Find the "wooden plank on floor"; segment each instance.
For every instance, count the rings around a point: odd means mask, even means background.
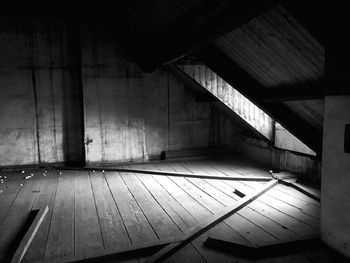
[[[217,213],[221,210],[226,206],[235,203],[235,200],[216,189],[212,187],[201,179],[188,179],[187,182],[182,180],[182,185],[186,190],[189,194],[194,195],[193,197],[199,200],[205,204],[212,212]],[[238,213],[229,218],[224,221],[237,232],[247,239],[252,242],[259,242],[263,240],[275,240],[276,238],[262,228],[249,221],[249,220]],[[176,169],[181,169],[180,167],[176,167]],[[170,167],[174,167],[171,163]],[[213,202],[214,199],[217,202]]]
[[[278,196],[280,192],[277,193],[275,189],[271,190],[276,194],[271,196],[270,192],[263,196],[264,197],[260,200],[264,200],[268,203],[272,204],[277,208],[285,212],[291,216],[300,220],[308,224],[313,227],[317,226],[317,229],[319,224],[319,219],[318,218],[305,213],[301,210],[298,208],[287,202],[284,202],[284,199],[280,200]],[[231,182],[225,181],[225,183],[226,183],[233,186],[233,187],[241,185],[243,185],[253,190],[260,184],[255,182],[248,182],[250,183],[242,182]],[[225,173],[229,173],[225,167],[225,163],[224,165],[220,166],[220,172],[221,170]],[[277,188],[281,186],[279,185],[278,184]]]
[[[77,262],[120,262],[120,259],[122,259],[124,263],[123,257],[125,257],[125,254],[129,254],[136,253],[142,251],[153,250],[154,248],[158,248],[173,242],[179,242],[181,239],[181,237],[173,237],[169,239],[151,241],[132,244],[122,246],[118,248],[106,249],[92,251],[86,254],[72,255],[46,260],[40,261],[36,261],[36,263],[67,263],[72,262],[70,263]]]
[[[260,242],[266,240],[274,240],[277,238],[265,229],[267,228],[272,231],[276,224],[272,221],[264,217],[257,213],[252,212],[254,216],[250,218],[255,221],[253,222],[248,219],[248,215],[252,216],[249,210],[244,209],[244,210],[249,212],[243,212],[244,215],[241,214],[241,211],[232,216],[232,218],[228,218],[225,222],[236,231],[246,238],[252,242]],[[187,180],[209,196],[214,199],[221,204],[225,206],[232,205],[236,202],[236,200],[217,189],[201,179],[188,178]],[[186,164],[186,168],[193,172],[200,172],[199,168],[195,167],[195,166],[188,162]],[[210,204],[206,204],[213,209],[215,209],[215,206],[211,206]],[[181,169],[178,166],[177,169]]]
[[[0,262],[2,257],[7,258],[11,256],[14,252],[21,239],[25,233],[23,231],[34,201],[37,195],[41,180],[41,177],[36,174],[33,177],[25,181],[9,211],[3,221],[0,227]]]
[[[287,194],[293,197],[312,204],[318,207],[321,206],[319,202],[307,196],[297,192],[298,191],[292,191],[287,187],[280,184],[277,189],[276,187],[273,191],[279,191],[284,194]],[[222,161],[218,162],[210,161],[204,163],[205,169],[208,169],[207,165],[216,170],[221,172],[223,174],[216,174],[219,176],[225,174],[229,176],[233,176],[237,175],[236,171],[232,169],[229,164],[225,163]]]
[[[139,169],[134,168],[135,166],[134,166],[130,168],[115,168],[107,167],[103,168],[99,167],[89,167],[81,169],[81,170],[88,171],[104,171],[124,173],[134,173],[149,174],[153,174],[162,176],[185,177],[201,178],[210,179],[234,180],[247,181],[260,181],[265,182],[270,180],[272,178],[269,176],[236,176],[226,177],[228,176],[221,177],[209,176],[201,174],[196,174],[185,172],[177,172],[162,170],[161,171],[144,169],[139,168]],[[140,165],[136,166],[140,167]],[[65,170],[69,170],[71,169],[67,169]]]
[[[190,230],[188,234],[184,238],[182,242],[178,243],[171,244],[162,249],[149,258],[147,262],[159,262],[163,259],[167,257],[186,244],[207,231],[209,229],[221,221],[226,219],[238,211],[246,205],[246,204],[251,202],[270,189],[279,182],[276,180],[271,180],[271,182],[267,183],[264,187],[258,190],[255,194],[247,196],[241,199],[233,206],[219,213],[212,218],[211,218]]]
[[[292,231],[296,231],[299,233],[307,230],[310,231],[315,231],[309,228],[318,229],[318,225],[319,223],[318,219],[313,218],[308,215],[303,214],[300,210],[290,205],[268,195],[268,193],[262,197],[258,200],[266,206],[270,207],[268,211],[273,208],[289,216],[290,218],[298,220],[301,224],[298,223],[293,220],[288,219],[293,227],[299,226],[298,228],[297,228]],[[250,187],[249,185],[245,185],[240,182],[231,183],[231,182],[227,184],[230,185],[234,188],[242,192],[247,193],[254,191],[255,187]],[[264,207],[260,208],[265,211]],[[308,227],[305,227],[305,223]]]
[[[123,181],[119,174],[115,172],[105,172],[105,177],[113,196],[119,210],[120,214],[132,243],[144,242],[157,240],[158,238],[144,214],[143,212]]]
[[[49,210],[47,204],[46,206],[40,209],[37,213],[34,219],[22,240],[21,241],[18,247],[11,260],[11,263],[20,263],[22,260],[30,245],[33,240],[43,221]]]
[[[259,201],[257,199],[256,202],[248,205],[236,214],[245,218],[274,237],[278,239],[288,239],[297,237],[298,235],[290,230],[282,227],[279,223],[266,216],[264,212],[261,213],[254,208],[254,204]],[[225,185],[219,181],[213,180],[208,180],[204,183],[199,183],[202,185],[201,188],[206,188],[205,192],[211,193],[211,195],[221,199],[227,204],[232,203],[240,198],[232,192],[235,191],[227,191],[227,188],[224,187]],[[206,184],[210,185],[211,187],[204,185]],[[227,197],[230,196],[230,198]]]
[[[315,232],[310,227],[290,218],[276,210],[271,211],[273,208],[268,209],[266,205],[262,208],[256,205],[260,203],[260,200],[264,199],[268,193],[246,208],[242,209],[238,214],[243,216],[251,221],[255,224],[261,227],[274,236],[280,239],[293,238],[297,233],[301,234],[306,233],[310,233]],[[206,170],[207,166],[203,165],[204,160],[199,167],[191,162],[186,163],[186,168],[193,172],[204,172],[208,171],[213,172],[212,170]],[[220,193],[212,189],[209,193],[212,196],[217,196],[217,199],[225,200],[224,203],[231,201],[222,194],[220,198]],[[259,239],[253,237],[250,239],[258,241],[264,241],[264,235],[262,234],[257,236]],[[233,223],[232,227],[242,230],[236,222],[240,220],[240,218],[238,218]],[[209,184],[214,184],[219,180],[205,180]],[[278,223],[283,217],[283,221],[288,227],[288,228]],[[268,211],[272,218],[261,216],[266,214]],[[198,181],[197,186],[201,180],[196,179],[190,179],[193,181]],[[225,188],[218,187],[221,191],[225,191]],[[225,185],[225,182],[219,182],[219,185]],[[260,215],[254,212],[256,210],[260,211]],[[232,195],[235,189],[232,187],[231,191]],[[245,235],[246,231],[242,231],[241,234]],[[201,183],[202,187],[201,187],[205,192],[203,185],[205,184]],[[251,207],[254,211],[248,211]],[[235,185],[239,184],[239,182],[235,182]],[[247,223],[245,224],[241,222],[242,225],[247,225]],[[252,189],[249,193],[255,190]],[[255,233],[260,231],[258,229]],[[245,190],[244,188],[244,192],[247,193]],[[304,232],[307,230],[309,232]],[[252,231],[247,231],[250,233]],[[218,186],[218,183],[215,185]],[[239,217],[237,215],[234,216]]]
[[[237,256],[237,254],[233,252],[226,253],[226,251],[220,251],[216,249],[211,248],[206,245],[207,236],[211,234],[219,236],[224,237],[232,241],[250,244],[248,240],[245,239],[225,223],[221,222],[205,233],[201,237],[191,242],[196,248],[199,253],[205,258],[206,262],[213,262],[211,263],[222,262],[226,263],[237,262],[244,263],[249,261],[241,257]]]
[[[79,255],[82,254],[87,254],[93,250],[99,250],[104,248],[101,231],[96,208],[95,202],[91,185],[89,173],[85,171],[77,171],[75,174],[75,216],[74,214],[75,222],[74,233],[75,239],[75,254]]]
[[[74,205],[75,201],[75,186],[74,171],[62,171],[59,177],[59,181],[56,194],[48,236],[44,257],[45,260],[49,260],[60,257],[68,256],[74,254],[74,213],[75,209]]]
[[[180,204],[200,222],[201,221],[206,220],[206,218],[213,216],[213,213],[206,207],[197,200],[190,195],[170,179],[166,177],[153,175],[152,177],[175,199]],[[205,248],[203,244],[206,238],[206,234],[204,234],[195,240],[195,242],[192,242],[193,246],[206,261],[209,262],[215,259],[215,262],[224,262],[228,260],[226,256],[213,250]],[[235,232],[225,224],[222,223],[209,230],[215,233],[218,231],[222,232],[227,233],[232,237],[242,241],[243,238],[239,236],[239,234]],[[235,256],[231,256],[229,259],[230,261],[235,260]],[[172,255],[176,259],[176,255]],[[156,170],[157,168],[156,164],[155,166]]]
[[[53,210],[53,206],[55,199],[58,183],[59,174],[58,171],[50,171],[47,173],[43,173],[47,176],[43,176],[42,180],[37,197],[33,205],[33,210],[38,209],[47,205],[49,209],[47,216],[44,219],[40,228],[27,252],[24,257],[24,262],[31,262],[43,259],[48,235],[49,228],[51,220]]]
[[[263,202],[265,195],[264,195],[254,202],[248,205],[252,210],[256,211],[272,220],[278,224],[285,230],[290,230],[288,236],[292,237],[295,236],[291,233],[295,233],[295,235],[303,235],[306,233],[314,232],[315,230],[309,226],[297,220],[269,205]],[[254,192],[252,189],[244,187],[244,185],[239,186],[238,184],[235,184],[235,187],[227,184],[221,181],[211,180],[210,182],[208,179],[207,183],[214,185],[222,191],[229,195],[235,196],[235,192],[238,190],[247,194]]]
[[[135,176],[143,183],[150,193],[152,195],[180,229],[182,232],[186,233],[190,227],[193,227],[198,221],[171,196],[151,175],[145,174],[139,174]],[[204,260],[191,244],[188,244],[182,249],[173,254],[171,258],[174,262],[204,262]]]

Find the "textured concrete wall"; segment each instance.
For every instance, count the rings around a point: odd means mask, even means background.
[[[71,56],[74,52],[70,39],[73,34],[66,20],[58,18],[34,17],[16,17],[2,16],[0,22],[0,89],[1,93],[0,100],[0,166],[70,161],[80,161],[82,148],[79,141],[82,137],[78,133],[82,124],[79,118],[79,100],[77,96],[77,89],[74,56]]]
[[[321,208],[321,229],[322,239],[329,245],[348,257],[350,257],[350,189],[350,154],[344,152],[344,134],[345,124],[350,124],[350,96],[328,96],[325,100],[325,116],[324,125],[323,148],[322,171]]]
[[[211,146],[217,143],[216,138],[211,137],[210,133],[212,129],[212,113],[209,103],[199,103],[195,101],[195,96],[178,80],[164,70],[159,70],[151,74],[145,74],[131,59],[118,40],[111,38],[109,34],[98,28],[95,29],[89,26],[84,26],[82,30],[82,50],[83,78],[85,109],[85,120],[86,156],[87,162],[117,162],[147,160],[155,156],[159,156],[161,151],[168,150],[194,148]]]
[[[85,159],[89,162],[119,162],[135,160],[145,160],[159,155],[161,151],[212,146],[218,144],[219,140],[213,135],[217,134],[215,117],[210,103],[196,102],[193,92],[184,87],[183,83],[162,69],[152,74],[144,74],[122,48],[116,34],[105,28],[95,28],[83,22],[80,31],[69,18],[29,17],[8,17],[2,16],[0,23],[0,166],[64,162],[82,163]]]

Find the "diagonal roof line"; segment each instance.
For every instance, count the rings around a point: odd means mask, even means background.
[[[223,52],[213,45],[207,45],[206,47],[202,48],[195,53],[205,64],[231,85],[236,87],[240,92],[286,128],[290,132],[314,151],[320,156],[322,151],[322,132],[314,127],[292,111],[285,105],[281,102],[271,103],[264,102],[262,97],[259,95],[261,90],[265,88],[254,79],[225,54]]]

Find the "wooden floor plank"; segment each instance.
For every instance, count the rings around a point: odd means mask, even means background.
[[[154,179],[167,190],[169,194],[171,194],[173,198],[177,200],[187,211],[199,221],[209,216],[213,215],[213,214],[209,209],[199,202],[180,187],[172,180],[168,177],[158,176],[153,176]],[[175,181],[179,178],[173,178]]]
[[[94,249],[97,243],[108,249],[141,242],[150,242],[158,239],[158,235],[170,236],[182,232],[220,211],[240,198],[235,192],[248,194],[263,183],[201,179],[178,178],[144,174],[124,175],[120,177],[119,173],[107,172],[105,178],[103,172],[90,173],[90,187],[85,180],[88,176],[84,176],[83,183],[70,172],[64,171],[61,177],[56,173],[56,182],[50,171],[43,179],[39,189],[30,191],[30,187],[37,175],[27,181],[22,179],[26,174],[15,173],[17,182],[10,184],[11,180],[8,175],[5,189],[3,183],[0,187],[3,191],[0,195],[0,219],[6,224],[13,209],[20,206],[19,198],[28,205],[32,199],[32,209],[37,209],[47,202],[51,208],[27,253],[23,262],[30,262],[34,260],[54,258],[72,254],[75,250],[86,251]],[[279,185],[231,217],[201,236],[166,260],[168,262],[250,262],[231,253],[217,250],[204,246],[208,233],[218,234],[240,242],[265,242],[272,238],[282,239],[319,233],[319,219],[320,203],[287,186]],[[215,176],[269,176],[267,169],[251,162],[238,159],[229,158],[224,160],[201,160],[162,162],[136,165],[140,169],[159,170]],[[94,220],[86,219],[94,235],[100,231],[100,237],[89,239],[82,236],[83,222],[80,232],[74,223],[74,209],[77,205],[81,215],[93,214]],[[260,263],[271,262],[309,262],[306,255],[298,254],[255,261]],[[147,256],[138,259],[132,256],[124,257],[110,262],[126,262],[130,263],[143,262]],[[92,240],[92,244],[97,241],[90,249],[84,246],[85,239]],[[0,242],[0,248],[9,245]],[[20,188],[21,179],[26,185]],[[161,215],[160,219],[154,219],[157,214]],[[24,198],[23,189],[28,188]],[[163,222],[157,230],[158,221]],[[129,164],[124,167],[136,168]],[[77,186],[77,196],[73,195]],[[0,223],[0,231],[5,228]],[[81,204],[77,201],[80,194]],[[253,228],[255,235],[251,234]]]
[[[23,260],[25,262],[32,262],[42,260],[44,256],[45,248],[47,240],[49,228],[51,220],[53,209],[58,183],[59,173],[56,171],[50,171],[47,173],[45,173],[46,176],[42,178],[42,182],[39,189],[39,192],[33,206],[33,209],[40,209],[46,205],[47,205],[49,209],[47,214],[43,221],[41,226],[27,252]]]
[[[11,257],[20,241],[20,235],[24,235],[23,231],[21,230],[25,224],[35,199],[41,182],[41,177],[36,174],[33,177],[25,181],[6,216],[3,221],[0,227],[0,261],[1,263],[1,258],[7,258]],[[5,259],[3,260],[5,263]]]
[[[278,191],[284,194],[286,194],[299,199],[305,202],[307,202],[318,207],[320,207],[320,203],[317,201],[289,187],[283,185],[279,185],[278,189],[273,189],[274,191]],[[224,162],[220,161],[211,161],[205,163],[209,163],[212,168],[220,171],[227,175],[233,176],[237,176],[237,170],[235,170],[236,167]],[[241,169],[241,173],[238,174],[244,174],[242,170]],[[262,173],[258,173],[254,175],[257,175]],[[207,165],[205,169],[208,169]],[[221,175],[223,174],[219,174],[217,175]]]
[[[231,157],[231,158],[219,160],[216,162],[220,163],[224,163],[228,165],[235,171],[242,174],[247,175],[252,175],[269,176],[269,170],[265,167],[247,159],[243,158],[235,157]]]
[[[162,207],[166,212],[174,221],[179,228],[184,232],[194,225],[198,221],[171,196],[151,175],[146,174],[142,175],[137,175],[138,179],[142,182],[147,189]]]
[[[158,239],[158,238],[141,209],[130,192],[120,176],[119,173],[113,172],[106,172],[105,177],[108,183],[110,189],[112,193],[127,231],[132,243],[152,241]]]
[[[75,189],[74,171],[62,171],[59,177],[59,183],[58,183],[55,201],[53,207],[52,217],[49,230],[47,243],[45,251],[44,258],[48,260],[51,259],[72,255],[74,254],[74,223]]]
[[[258,242],[262,242],[265,240],[269,240],[271,241],[277,238],[286,238],[287,235],[281,231],[276,231],[280,229],[279,225],[269,219],[264,217],[260,214],[255,212],[250,209],[243,208],[243,209],[233,215],[225,221],[226,223],[243,236],[252,242],[256,243]],[[231,197],[229,197],[202,180],[196,179],[189,179],[192,183],[198,186],[205,192],[217,200],[219,200],[227,206],[233,205],[237,201]]]
[[[275,240],[275,238],[268,233],[262,229],[258,227],[246,219],[239,215],[236,214],[225,220],[225,223],[246,239],[252,242],[259,242],[266,239],[269,240]],[[211,196],[199,189],[195,184],[184,178],[175,178],[177,179],[176,183],[185,191],[195,199],[199,201],[213,213],[213,214],[218,213],[226,207],[223,203],[219,202]],[[177,167],[173,169],[181,170],[180,166],[176,166],[172,164],[169,164],[169,167]],[[174,180],[174,177],[169,179]],[[195,180],[202,180],[200,179],[192,179]]]
[[[219,251],[205,245],[205,241],[208,235],[215,235],[219,236],[224,237],[233,242],[245,243],[249,244],[249,241],[244,238],[231,228],[225,223],[221,222],[208,231],[208,232],[201,237],[192,242],[198,251],[205,259],[208,262],[216,263],[217,262],[239,262],[241,263],[250,262],[250,260],[243,259],[243,258],[233,254],[236,253],[228,253],[224,251]]]
[[[312,213],[305,209],[303,210],[288,202],[285,202],[278,198],[274,195],[271,195],[267,193],[261,200],[265,203],[269,204],[279,210],[313,227],[317,227],[318,229],[319,223],[319,218],[309,215],[312,214]],[[256,185],[252,186],[252,184],[245,184],[245,186],[247,186],[251,188],[251,190],[254,190]],[[234,184],[230,182],[228,184],[233,186],[234,187],[238,188],[238,184]],[[240,184],[243,185],[242,181]],[[247,191],[247,188],[244,190]]]
[[[282,213],[278,210],[274,209],[274,208],[263,203],[261,201],[266,199],[266,196],[270,195],[270,191],[267,193],[251,204],[247,207],[251,207],[255,210],[260,211],[261,214],[269,214],[270,219],[276,222],[281,222],[284,229],[287,228],[298,234],[313,233],[315,232],[315,230],[304,224],[297,221],[293,218],[289,217],[285,214]],[[218,183],[223,186],[222,191],[228,190],[228,193],[231,192],[233,193],[235,189],[234,186],[240,190],[245,193],[251,193],[254,188],[247,188],[242,182],[230,183],[226,184],[225,182]],[[214,174],[215,170],[202,162],[201,167],[206,171]],[[218,180],[205,180],[211,185]],[[233,188],[229,189],[225,189],[225,185]],[[252,185],[255,183],[246,183]],[[254,186],[260,185],[259,183]],[[288,207],[285,209],[284,210],[288,209]],[[275,187],[279,187],[279,185]],[[269,202],[266,203],[269,204]]]
[[[139,205],[145,215],[160,239],[164,238],[168,238],[172,236],[180,235],[181,231],[180,230],[169,216],[157,202],[145,187],[140,181],[135,174],[131,173],[120,173],[121,177],[131,193]]]
[[[264,196],[261,196],[259,199],[252,203],[246,206],[266,217],[280,225],[283,229],[287,230],[288,228],[292,233],[289,232],[288,237],[294,237],[293,233],[300,236],[309,233],[314,233],[315,229],[295,219],[271,206],[261,201],[264,200]],[[236,183],[235,187],[224,183],[225,182],[214,180],[207,180],[208,183],[213,185],[219,188],[227,194],[235,195],[234,193],[237,189],[245,193],[249,194],[253,192],[253,190],[248,188],[248,189],[243,186],[239,187]]]
[[[273,192],[273,189],[270,190],[274,193],[276,194],[272,195],[271,196],[270,192],[265,194],[260,200],[264,200],[268,203],[273,205],[275,207],[290,215],[308,224],[313,227],[317,226],[318,228],[319,223],[319,219],[309,214],[311,214],[315,212],[311,212],[308,214],[303,211],[299,208],[297,208],[291,204],[287,202],[284,202],[284,200],[279,198],[278,195],[280,193]],[[227,184],[234,186],[232,187],[236,186],[243,185],[253,190],[261,183],[252,182],[246,183],[248,182],[234,182],[228,181]],[[225,173],[226,173],[230,176],[230,171],[228,171],[225,167],[225,165],[221,165],[219,169]]]
[[[161,176],[153,176],[176,200],[200,222],[201,220],[205,220],[209,217],[213,216],[214,213],[210,211],[210,210],[180,187],[169,178]],[[208,261],[216,259],[216,262],[224,262],[229,259],[223,255],[205,247],[203,243],[206,239],[206,234],[204,234],[193,242],[192,241],[193,246],[206,261]],[[242,242],[247,241],[236,232],[225,224],[221,223],[209,231],[217,232],[218,231],[228,233],[232,238],[236,238]],[[234,255],[229,258],[230,262],[235,260]],[[174,179],[180,179],[178,178],[171,178]]]
[[[193,241],[198,237],[205,233],[211,228],[229,217],[246,206],[246,204],[250,203],[270,189],[275,186],[278,182],[278,180],[272,180],[267,183],[261,188],[257,190],[254,194],[246,196],[220,212],[216,214],[211,218],[209,218],[193,228],[186,234],[181,242],[173,243],[168,245],[153,255],[147,262],[161,262],[161,260],[170,256],[176,251],[181,248],[185,245]]]
[[[116,205],[107,183],[102,172],[94,172],[90,177],[91,182],[92,186],[99,219],[103,240],[104,246],[106,249],[110,249],[128,244],[131,244],[131,242]]]
[[[315,229],[319,229],[319,219],[315,218],[303,213],[297,208],[270,196],[267,195],[260,199],[260,201],[267,205],[276,209],[305,224]],[[247,192],[252,191],[252,188],[245,188],[246,193]],[[234,187],[239,188],[238,184],[233,184],[229,183]]]
[[[0,226],[14,202],[21,188],[20,184],[25,182],[23,181],[25,181],[22,174],[10,173],[1,173],[1,176],[7,178],[3,178],[4,182],[1,186],[2,191],[0,195]]]
[[[283,240],[290,239],[294,238],[298,236],[298,234],[290,230],[285,228],[277,221],[272,220],[270,217],[266,216],[265,212],[258,211],[255,204],[260,201],[258,199],[252,203],[247,205],[247,207],[236,213],[246,218],[278,239]],[[211,185],[225,194],[222,198],[225,198],[229,203],[230,199],[224,197],[229,196],[235,200],[240,199],[235,195],[233,190],[227,192],[227,189],[222,182],[218,182],[215,180],[205,180],[207,184]]]
[[[320,217],[319,211],[320,213],[320,207],[315,206],[310,203],[305,201],[286,194],[280,191],[278,191],[281,185],[277,185],[277,189],[278,190],[272,191],[268,194],[284,202],[288,203],[293,206],[300,209],[301,210],[305,213],[316,218]],[[290,191],[295,191],[294,189],[290,189]],[[253,186],[256,184],[250,184]]]
[[[320,207],[320,202],[313,199],[295,189],[294,189],[291,187],[280,184],[277,190],[284,193],[284,194],[289,195],[295,198],[311,204],[317,207]],[[309,188],[305,186],[302,186],[308,189],[311,192],[318,189]],[[319,197],[320,196],[316,194],[316,196],[317,196]],[[296,183],[294,183],[297,185],[300,185]]]
[[[198,222],[189,212],[185,209],[150,175],[145,174],[143,175],[137,175],[138,179],[143,183],[148,190],[157,201],[172,219],[184,234],[185,233]],[[204,262],[204,260],[191,244],[188,244],[182,249],[178,251],[171,257],[174,262]]]
[[[83,254],[87,254],[91,251],[96,250],[100,250],[104,248],[100,226],[99,222],[94,198],[90,180],[89,173],[85,171],[77,171],[75,174],[75,225],[74,229],[75,233],[75,254],[78,255]]]

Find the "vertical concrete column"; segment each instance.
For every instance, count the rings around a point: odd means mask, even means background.
[[[321,233],[323,241],[331,247],[347,257],[350,257],[350,153],[345,152],[346,145],[344,145],[345,135],[345,125],[350,123],[350,96],[326,96],[325,101],[324,129],[323,134],[322,180],[321,203]]]

